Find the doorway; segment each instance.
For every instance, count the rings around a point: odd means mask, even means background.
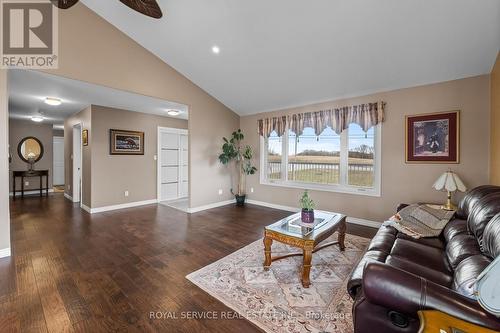
[[[65,182],[64,169],[64,137],[53,136],[53,186],[56,187],[60,186],[64,186]]]
[[[72,167],[73,171],[73,189],[72,194],[73,202],[80,202],[81,206],[82,181],[81,182],[82,166],[82,128],[81,124],[77,124],[73,126],[73,155],[72,153],[73,165]]]
[[[159,202],[166,205],[183,211],[187,211],[189,207],[189,202],[188,198],[189,194],[189,173],[188,158],[189,154],[188,147],[188,131],[184,129],[158,127],[158,151],[157,168],[158,172],[157,179],[157,197]]]

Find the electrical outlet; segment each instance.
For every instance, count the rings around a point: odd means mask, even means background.
[[[29,186],[29,181],[25,181],[25,186]]]
[[[71,190],[71,185],[69,183],[67,187],[68,187],[68,190]]]
[[[156,162],[157,159],[157,155],[154,155],[154,159]]]
[[[125,191],[124,193],[125,197],[128,197],[129,195],[129,191]]]
[[[254,193],[254,189],[255,188],[251,187],[250,192],[253,193]]]
[[[218,192],[219,195],[222,195],[223,194],[223,190],[221,189],[219,189]]]

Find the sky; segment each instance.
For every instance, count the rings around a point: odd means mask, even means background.
[[[338,135],[329,127],[324,130],[319,137],[319,142],[313,128],[309,127],[304,129],[303,135],[299,137],[299,141],[297,147],[297,153],[303,152],[305,150],[330,151],[340,151],[340,136]],[[374,147],[374,127],[370,128],[366,134],[366,139],[365,137],[365,133],[358,124],[350,124],[349,129],[349,148],[350,150],[363,144]],[[269,150],[277,153],[281,152],[282,143],[281,138],[277,137],[275,132],[273,132],[269,139]],[[289,155],[294,155],[295,145],[294,146],[295,136],[293,132],[290,136],[289,145]]]

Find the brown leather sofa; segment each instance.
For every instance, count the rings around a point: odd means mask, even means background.
[[[398,232],[392,227],[382,225],[368,247],[366,253],[352,273],[347,288],[354,301],[353,310],[355,333],[394,332],[400,333],[417,332],[420,325],[417,314],[418,310],[431,309],[438,310],[470,322],[495,330],[500,331],[500,319],[484,311],[475,299],[462,295],[472,293],[473,284],[477,277],[500,252],[500,187],[485,185],[469,191],[461,202],[455,216],[447,225],[440,236],[435,238],[425,238],[417,240]]]

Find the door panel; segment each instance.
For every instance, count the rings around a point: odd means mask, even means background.
[[[65,185],[64,168],[64,137],[53,137],[53,166],[52,170],[53,176],[53,185]]]

